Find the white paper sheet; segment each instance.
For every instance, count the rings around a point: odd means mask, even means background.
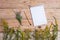
[[[44,5],[42,5],[33,7],[30,8],[33,21],[34,25],[35,26],[39,26],[45,24],[47,24],[47,21],[44,9]]]

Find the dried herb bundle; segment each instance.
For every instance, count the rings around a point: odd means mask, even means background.
[[[46,28],[45,29],[41,29],[41,27],[39,30],[35,29],[35,31],[31,31],[28,29],[27,29],[23,31],[20,29],[20,27],[15,30],[14,28],[9,28],[9,26],[7,22],[5,22],[7,21],[3,19],[2,22],[4,30],[3,34],[4,34],[3,40],[31,40],[29,39],[38,40],[56,40],[58,33],[58,26],[56,18],[54,16],[55,22],[55,24],[53,23],[52,22],[50,26],[46,26]],[[52,28],[52,32],[51,30]]]

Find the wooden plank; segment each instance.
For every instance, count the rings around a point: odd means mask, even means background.
[[[19,24],[19,22],[15,19],[8,19],[10,20],[5,20],[7,21],[9,25],[14,26],[18,26]],[[22,25],[25,26],[30,26],[28,20],[24,19],[26,20],[22,20]],[[51,22],[54,22],[54,18],[53,20],[47,20],[48,22],[47,26],[48,24],[49,26]],[[58,18],[57,21],[60,26],[60,20]],[[29,20],[32,25],[33,25],[33,24],[32,20]],[[0,25],[3,25],[1,23],[0,21]]]
[[[60,10],[60,1],[58,0],[6,0],[8,1],[4,0],[0,0],[0,8],[20,8],[21,7],[26,8],[28,4],[29,5],[34,6],[42,4],[45,5],[45,8],[59,8]],[[26,2],[25,4],[23,3]]]
[[[7,19],[9,20],[5,20],[7,21],[9,26],[18,27],[19,23],[18,20],[14,19]],[[28,20],[22,20],[22,25],[25,26],[29,26],[29,24]],[[33,25],[32,20],[29,20],[32,25]],[[2,25],[1,22],[0,20],[0,25]]]
[[[34,6],[43,4],[45,7],[46,8],[60,8],[59,3],[60,5],[60,0],[35,0],[37,1],[33,0],[31,2],[31,6]]]
[[[45,9],[46,15],[48,20],[49,19],[53,19],[53,15],[54,16],[58,19],[60,19],[60,9]]]
[[[22,29],[22,30],[27,28],[30,29],[34,30],[35,27],[33,25],[29,25],[29,22],[28,24],[27,20],[22,20],[22,22],[23,26],[20,26]],[[16,19],[12,20],[7,20],[9,27],[19,27],[19,23]],[[50,25],[52,21],[53,22],[55,21],[53,20],[48,20],[48,24],[46,25]],[[58,26],[59,24],[58,28],[60,32],[60,20],[56,20],[58,21]],[[42,25],[42,28],[45,28],[45,25]],[[32,24],[33,24],[32,21],[33,20],[29,20]],[[0,28],[2,32],[2,25]],[[1,23],[1,22],[0,21],[0,23]]]
[[[15,13],[14,15],[13,11],[10,10],[12,9],[0,9],[0,18],[14,18],[15,17]]]
[[[16,16],[12,9],[0,9],[0,18],[13,19],[15,19],[15,15]],[[60,9],[45,9],[45,12],[47,19],[53,19],[52,16],[54,16],[58,19],[60,19]],[[22,19],[26,19],[26,18],[25,14],[26,12],[26,14],[28,18],[28,19],[32,19],[30,12],[30,10],[28,9],[24,9],[26,10],[22,11],[21,12]],[[21,9],[17,9],[15,12],[17,12],[17,10],[19,11]],[[25,13],[24,12],[25,11]]]
[[[27,6],[23,4],[24,1],[28,1],[26,0],[0,0],[0,7],[1,9],[6,8],[13,8],[11,9],[17,8],[21,8],[19,7],[23,8],[26,8]]]
[[[30,29],[28,30],[35,31],[33,30],[38,29],[38,27],[30,26],[20,26],[21,30]],[[3,26],[0,26],[0,32],[3,32]],[[47,26],[43,26],[41,28],[43,29]],[[60,26],[59,28],[58,26],[58,31],[60,31],[60,28],[59,30]],[[16,28],[18,27],[13,27]],[[11,26],[11,28],[12,28],[12,27]]]

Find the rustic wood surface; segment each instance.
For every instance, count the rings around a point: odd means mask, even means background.
[[[44,5],[45,7],[46,16],[48,21],[48,26],[52,20],[53,21],[54,21],[52,16],[55,16],[57,19],[59,27],[58,29],[60,30],[60,0],[0,0],[0,19],[2,18],[6,19],[9,25],[9,26],[13,27],[17,27],[19,24],[20,23],[16,20],[15,15],[16,17],[15,12],[22,12],[20,13],[22,16],[22,23],[24,27],[23,28],[27,26],[32,27],[34,27],[33,24],[31,16],[29,7],[34,6],[40,5]],[[24,13],[25,12],[29,20],[32,25],[30,26],[28,22]],[[2,30],[2,28],[1,19],[0,22],[0,30]]]

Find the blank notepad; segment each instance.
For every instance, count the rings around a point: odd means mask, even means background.
[[[47,24],[47,21],[44,9],[44,5],[42,5],[33,7],[30,8],[33,21],[34,25],[35,26],[39,26],[45,24]]]

